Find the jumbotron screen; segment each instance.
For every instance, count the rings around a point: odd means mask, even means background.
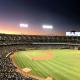
[[[66,36],[80,36],[80,32],[66,32]]]

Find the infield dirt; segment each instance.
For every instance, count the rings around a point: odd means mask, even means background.
[[[41,56],[38,56],[32,57],[32,60],[47,60],[52,59],[53,55],[52,53],[48,51],[44,51]],[[44,54],[44,55],[43,56],[43,54]]]

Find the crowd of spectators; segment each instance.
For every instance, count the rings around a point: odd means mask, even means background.
[[[19,49],[22,47],[18,48],[19,46],[16,47],[15,46],[2,46],[0,47],[0,80],[32,80],[32,78],[31,77],[26,77],[20,74],[20,73],[16,72],[16,66],[13,64],[12,59],[10,58],[10,55],[12,54],[12,52],[14,52],[14,51]],[[8,53],[11,53],[11,54]],[[8,55],[9,54],[9,55]]]

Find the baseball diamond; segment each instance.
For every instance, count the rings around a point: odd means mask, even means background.
[[[16,52],[15,56],[15,60],[14,58],[16,64],[22,69],[28,68],[32,70],[31,71],[30,74],[38,77],[44,78],[51,77],[52,79],[53,80],[80,80],[80,51],[78,50],[62,49],[54,49],[44,50],[38,49],[40,50],[29,50]]]

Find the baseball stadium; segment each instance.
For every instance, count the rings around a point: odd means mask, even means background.
[[[1,67],[0,74],[0,78],[1,80],[6,78],[12,80],[80,80],[80,37],[78,36],[52,36],[34,35],[20,35],[4,34],[0,34],[0,52],[1,50],[0,59],[0,63]]]
[[[0,80],[80,80],[80,1],[78,0],[0,0]]]

